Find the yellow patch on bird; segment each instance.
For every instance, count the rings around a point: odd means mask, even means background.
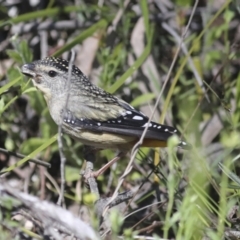
[[[167,143],[166,141],[162,141],[151,139],[144,139],[143,144],[140,146],[145,147],[150,147],[154,148],[155,147],[167,147]]]
[[[52,94],[51,89],[45,87],[41,85],[36,83],[34,79],[32,79],[33,84],[37,89],[43,93],[44,97],[46,100],[47,101],[51,99]]]
[[[74,131],[65,128],[64,131],[81,142],[86,145],[92,146],[97,148],[101,148],[106,149],[104,148],[113,149],[125,150],[129,150],[132,148],[133,144],[136,140],[136,137],[122,135],[107,133],[102,133],[92,132],[84,130]]]

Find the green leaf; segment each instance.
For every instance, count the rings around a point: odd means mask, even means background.
[[[12,138],[11,137],[7,137],[6,141],[5,142],[5,146],[7,150],[12,151],[13,151],[14,147],[14,142]]]
[[[120,230],[124,220],[123,216],[120,211],[116,209],[112,209],[112,212],[111,210],[109,218],[111,223],[113,233],[118,234]]]
[[[146,35],[146,36],[148,40],[148,42],[150,37],[151,37],[149,33],[150,28],[149,25],[149,17],[148,4],[147,0],[141,0],[140,2],[143,15],[144,20],[144,24]]]
[[[12,104],[17,100],[18,96],[16,96],[12,98],[11,99],[8,103],[7,102],[0,112],[1,115],[2,113],[3,112]]]
[[[0,113],[4,112],[3,111],[4,105],[5,107],[4,99],[2,97],[0,100]]]
[[[27,41],[23,40],[23,42],[22,40],[19,46],[19,50],[22,55],[21,54],[22,58],[22,60],[21,64],[22,62],[25,63],[32,62],[33,56],[28,44]]]
[[[22,64],[27,62],[31,62],[33,58],[33,56],[31,50],[30,50],[28,42],[26,40],[20,41],[18,37],[16,36],[15,36],[11,38],[11,42],[14,48],[14,50],[7,50],[7,54],[11,57],[10,58],[14,59],[16,63]]]
[[[8,69],[7,74],[7,78],[11,81],[12,79],[16,79],[17,78],[20,76],[19,81],[19,85],[23,79],[23,76],[19,69],[20,68],[14,68],[12,67]]]
[[[219,168],[223,171],[223,173],[227,175],[228,177],[229,178],[239,186],[240,186],[240,178],[233,172],[221,163],[218,163]]]
[[[153,93],[148,93],[141,95],[133,100],[131,103],[131,104],[133,107],[137,107],[143,104],[145,104],[155,98],[155,94]]]
[[[34,87],[31,87],[22,92],[22,94],[25,94],[31,92],[37,91],[38,90]]]
[[[71,182],[79,180],[80,176],[80,173],[78,168],[74,167],[66,166],[65,169],[65,178],[67,182]]]
[[[92,193],[87,193],[83,195],[83,202],[87,205],[92,204],[98,200],[98,198],[96,194]]]
[[[6,84],[2,87],[0,89],[0,95],[3,93],[15,84],[21,80],[21,77],[19,77]]]
[[[229,23],[230,23],[230,21],[234,18],[235,14],[234,12],[230,10],[226,10],[223,15],[226,22]]]
[[[8,56],[16,62],[18,63],[22,63],[22,58],[20,54],[15,50],[6,50]]]
[[[20,150],[24,155],[25,153],[25,155],[30,153],[35,150],[35,149],[39,147],[46,142],[46,139],[42,138],[31,138],[27,140],[23,142],[23,143],[20,148]]]

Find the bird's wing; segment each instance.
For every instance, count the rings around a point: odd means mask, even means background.
[[[64,118],[64,123],[69,125],[67,126],[73,128],[83,129],[95,132],[104,132],[128,136],[132,136],[140,138],[145,128],[148,125],[148,129],[145,136],[145,139],[149,139],[161,141],[165,141],[166,142],[168,138],[177,132],[175,128],[168,126],[159,124],[152,121],[148,124],[149,118],[142,113],[133,108],[132,106],[122,100],[114,97],[113,101],[102,101],[102,98],[98,98],[94,97],[96,98],[86,101],[83,105],[79,104],[78,111],[71,111],[71,106],[68,107],[69,111],[68,110]]]

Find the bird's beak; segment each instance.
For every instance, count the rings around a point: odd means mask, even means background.
[[[31,63],[30,63],[23,65],[21,69],[22,73],[25,75],[33,78],[36,77],[35,68],[35,64]]]

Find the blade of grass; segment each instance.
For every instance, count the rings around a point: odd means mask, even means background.
[[[21,78],[20,76],[19,78],[17,78],[6,84],[2,87],[0,89],[0,95],[3,93],[15,84],[22,79]]]
[[[0,175],[4,173],[9,172],[15,169],[16,168],[21,166],[28,161],[33,158],[39,153],[45,149],[57,140],[57,134],[53,136],[53,137],[49,139],[43,144],[38,148],[31,153],[27,156],[21,160],[7,168],[2,170],[0,173]]]
[[[163,123],[165,118],[166,113],[175,87],[178,81],[178,80],[183,73],[183,69],[185,66],[187,62],[189,56],[191,55],[195,48],[195,47],[194,43],[189,51],[187,56],[185,56],[174,78],[168,93],[165,101],[160,119],[160,123]],[[231,2],[231,0],[227,0],[223,5],[218,11],[210,20],[206,25],[205,27],[196,39],[197,40],[192,42],[199,42],[201,38],[202,38],[204,34],[210,27],[216,19],[227,7]]]
[[[82,32],[75,38],[70,42],[66,44],[60,49],[53,54],[54,55],[51,55],[56,57],[67,51],[71,50],[74,46],[80,43],[84,40],[90,36],[91,36],[97,31],[100,29],[104,29],[107,25],[107,21],[104,19],[102,19],[84,31]]]
[[[1,111],[0,109],[0,115],[12,104],[18,99],[18,96],[16,96],[10,100],[4,107]]]
[[[146,0],[144,0],[140,1],[140,3],[141,7],[144,20],[145,34],[146,32],[147,42],[151,41],[150,40],[150,33],[149,18],[148,4]]]
[[[172,137],[168,142],[168,166],[169,172],[167,178],[168,199],[167,209],[165,217],[165,221],[163,229],[163,238],[166,239],[168,238],[169,230],[171,228],[172,224],[171,217],[174,205],[174,200],[175,188],[177,185],[177,178],[175,172],[174,163],[175,159],[174,147],[176,147],[176,144],[178,141],[177,137]]]
[[[153,26],[151,26],[149,32],[149,41],[142,54],[141,55],[127,71],[111,86],[107,91],[112,94],[117,91],[117,89],[121,87],[127,79],[129,77],[133,74],[133,72],[137,70],[142,64],[146,59],[150,53],[152,45],[153,31]]]
[[[224,174],[228,176],[228,178],[229,178],[234,182],[238,184],[240,187],[240,178],[226,167],[221,163],[218,163],[219,168],[221,169]]]
[[[23,14],[14,18],[8,20],[4,20],[0,21],[0,28],[1,28],[9,24],[15,24],[32,20],[39,18],[49,17],[53,17],[58,15],[61,13],[68,13],[82,11],[86,11],[86,8],[80,5],[81,6],[75,6],[75,5],[73,6],[60,7],[54,8],[46,9],[29,13]],[[100,8],[96,8],[94,5],[90,7],[92,8],[88,8],[88,11],[92,10],[93,11],[98,9]]]
[[[227,214],[227,209],[228,205],[227,202],[227,198],[228,190],[227,192],[228,182],[228,177],[226,174],[222,174],[221,178],[221,182],[220,184],[221,188],[220,189],[220,193],[219,198],[220,196],[219,204],[218,219],[217,234],[220,240],[224,235],[225,225],[225,217]],[[228,159],[227,158],[224,162],[225,166],[224,167],[225,170],[228,169],[231,163],[232,162]]]

